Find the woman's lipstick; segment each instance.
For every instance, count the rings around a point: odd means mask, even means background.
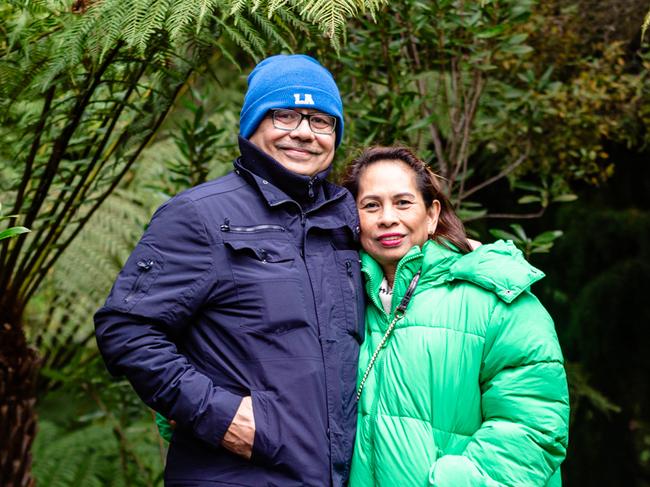
[[[403,235],[399,233],[386,233],[388,234],[383,234],[377,237],[377,241],[384,247],[390,248],[399,246],[403,240]]]

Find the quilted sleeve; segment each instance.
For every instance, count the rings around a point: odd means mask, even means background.
[[[431,485],[438,487],[544,486],[559,483],[559,467],[565,456],[568,439],[569,401],[562,355],[551,318],[536,298],[528,292],[524,292],[511,304],[499,301],[494,310],[488,329],[480,379],[483,423],[473,436],[462,454],[442,456],[431,466],[429,480]]]

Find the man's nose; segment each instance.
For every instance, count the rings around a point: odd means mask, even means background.
[[[302,139],[313,139],[314,135],[309,125],[309,122],[307,118],[303,118],[299,124],[295,129],[290,132],[290,136]]]

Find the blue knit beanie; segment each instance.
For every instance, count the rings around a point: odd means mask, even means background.
[[[336,148],[340,144],[344,129],[342,101],[336,84],[331,73],[316,60],[306,55],[275,55],[262,60],[248,76],[248,88],[240,116],[240,135],[247,139],[253,134],[268,111],[274,108],[306,108],[318,110],[336,117]]]

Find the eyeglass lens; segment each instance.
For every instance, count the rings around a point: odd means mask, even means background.
[[[311,130],[316,133],[329,134],[333,132],[335,128],[336,121],[335,117],[325,114],[320,113],[302,114],[294,110],[286,109],[272,110],[274,126],[279,129],[286,130],[295,130],[300,124],[304,118],[307,118]]]

